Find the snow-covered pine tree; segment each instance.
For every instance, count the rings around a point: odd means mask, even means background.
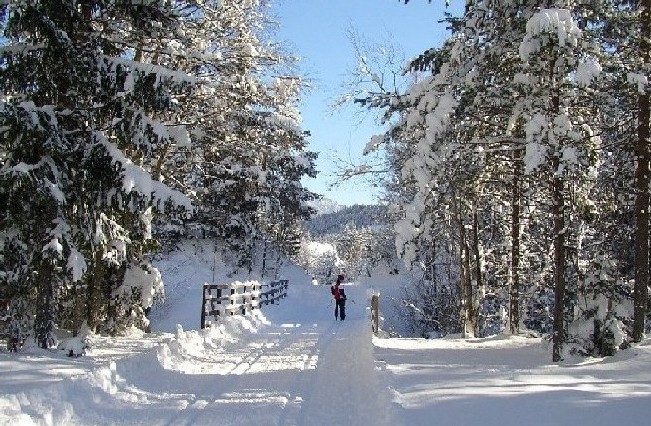
[[[520,322],[520,276],[522,272],[520,257],[522,251],[520,221],[523,187],[526,182],[522,175],[522,150],[523,138],[521,125],[510,121],[513,109],[517,109],[518,99],[514,96],[513,77],[519,70],[517,47],[518,35],[523,33],[524,21],[516,5],[509,2],[496,2],[488,0],[468,3],[462,25],[465,42],[458,45],[458,56],[470,71],[464,76],[456,76],[454,80],[467,94],[456,119],[463,123],[459,152],[469,161],[480,166],[475,182],[476,194],[471,218],[466,226],[471,232],[471,256],[475,278],[476,304],[482,317],[487,316],[482,307],[498,305],[497,311],[501,312],[509,299],[510,330],[517,333]],[[487,331],[478,326],[478,333],[484,335]],[[483,303],[482,298],[488,298],[491,302]]]
[[[307,151],[305,135],[299,126],[300,118],[295,106],[303,82],[290,70],[291,58],[281,55],[277,45],[268,40],[266,2],[255,0],[247,1],[228,0],[210,3],[203,14],[213,22],[206,24],[205,49],[213,55],[214,60],[205,62],[199,69],[200,87],[194,96],[198,119],[192,130],[197,143],[193,148],[194,168],[186,172],[187,186],[193,189],[199,204],[199,221],[227,243],[238,255],[241,264],[250,266],[255,242],[264,237],[286,245],[285,237],[296,243],[295,224],[312,213],[305,202],[316,197],[300,184],[302,176],[315,176],[315,154]]]
[[[468,69],[456,62],[455,51],[461,45],[463,34],[459,33],[440,49],[432,49],[412,62],[410,68],[419,71],[431,69],[433,75],[419,79],[402,95],[397,87],[389,90],[382,85],[381,71],[370,69],[365,57],[360,58],[359,74],[378,86],[356,91],[354,101],[368,108],[383,108],[383,122],[394,123],[385,135],[372,138],[364,152],[385,148],[391,175],[386,181],[393,214],[398,218],[395,226],[397,251],[406,263],[416,268],[423,267],[426,276],[432,263],[441,262],[428,254],[445,252],[429,249],[436,246],[436,240],[454,241],[454,247],[445,261],[456,258],[456,272],[452,273],[453,282],[444,284],[460,288],[449,294],[462,295],[462,315],[467,335],[474,335],[476,310],[473,298],[472,281],[481,279],[471,268],[471,262],[477,259],[471,251],[470,236],[466,232],[466,225],[472,223],[473,197],[472,182],[480,168],[458,154],[460,122],[451,120],[469,93],[450,81],[464,74]],[[425,287],[440,288],[430,277],[424,280]],[[416,291],[425,298],[433,297],[431,291]],[[436,302],[421,300],[423,308]],[[417,306],[409,302],[407,306]],[[424,312],[418,308],[415,312]]]
[[[596,216],[589,225],[584,236],[582,264],[592,266],[584,271],[584,280],[579,297],[583,300],[608,298],[608,312],[580,308],[584,317],[590,313],[594,318],[595,326],[605,326],[604,315],[610,315],[612,319],[624,324],[632,341],[643,328],[647,303],[636,304],[629,312],[623,308],[632,303],[634,288],[638,287],[635,295],[645,299],[646,284],[639,285],[648,279],[648,249],[645,236],[648,218],[644,218],[648,203],[648,191],[639,189],[649,185],[644,183],[648,161],[644,159],[644,144],[639,143],[649,138],[643,134],[649,125],[644,123],[644,102],[638,103],[647,93],[645,56],[641,49],[648,48],[648,40],[643,35],[645,14],[640,12],[643,3],[625,1],[621,2],[596,2],[583,12],[584,27],[588,28],[602,50],[599,60],[602,69],[596,90],[592,95],[593,110],[598,112],[603,150],[597,182],[591,193],[591,215]],[[582,346],[598,352],[597,336],[603,335],[605,330],[595,329],[591,336],[574,336],[585,341]],[[595,265],[594,258],[603,259],[604,265]],[[617,273],[612,272],[612,264],[616,265]]]
[[[441,49],[427,52],[411,64],[420,70],[429,66],[435,70],[433,78],[413,86],[408,95],[390,104],[395,112],[402,108],[401,120],[383,140],[404,135],[411,143],[397,144],[394,156],[403,173],[396,176],[397,187],[412,188],[403,192],[411,199],[397,230],[416,231],[410,238],[399,232],[399,237],[415,247],[412,253],[426,254],[431,234],[457,243],[465,311],[471,314],[477,300],[475,293],[487,282],[499,288],[502,279],[511,277],[512,327],[515,332],[519,324],[519,280],[523,265],[521,254],[529,263],[539,257],[540,264],[531,276],[543,283],[550,264],[546,260],[546,242],[556,238],[548,232],[547,220],[544,214],[548,188],[536,188],[527,183],[533,176],[524,175],[524,147],[527,125],[533,115],[530,108],[533,97],[527,92],[529,65],[520,63],[519,46],[525,35],[525,24],[538,8],[535,2],[501,2],[482,1],[468,3],[463,22],[455,21],[453,27],[464,30]],[[590,178],[590,168],[595,159],[588,119],[583,117],[587,108],[576,108],[570,111],[579,128],[572,136],[583,135],[575,144],[580,148],[574,176]],[[566,83],[568,99],[577,99],[582,85],[570,80],[572,67],[582,61],[581,77],[590,79],[589,55],[576,62],[567,53],[569,64],[554,70],[555,83]],[[584,209],[587,184],[571,194],[581,195],[572,199],[571,211]],[[446,234],[433,232],[432,223],[445,223],[456,217],[456,231]],[[521,235],[520,204],[527,200],[527,224],[533,232]],[[542,105],[555,99],[550,93],[537,97]],[[455,176],[459,164],[473,165]],[[482,238],[491,252],[482,254]],[[500,224],[510,222],[510,235]],[[450,174],[439,180],[442,169]],[[500,189],[511,186],[511,195]],[[542,54],[540,60],[556,61]],[[524,251],[535,249],[533,257]],[[586,180],[576,179],[577,183],[585,184]],[[502,153],[513,153],[510,159]],[[572,158],[563,158],[573,164]],[[510,217],[503,212],[511,210]],[[508,247],[512,253],[505,256]]]
[[[485,276],[485,294],[490,297],[490,303],[481,305],[486,306],[502,303],[509,314],[508,324],[510,333],[518,333],[521,320],[522,275],[525,270],[522,224],[522,205],[526,203],[525,188],[528,183],[524,175],[523,154],[524,135],[523,123],[513,116],[513,112],[518,110],[521,102],[514,87],[514,78],[520,70],[518,44],[524,33],[528,5],[524,3],[503,2],[487,0],[472,2],[464,18],[468,41],[464,47],[465,57],[472,58],[474,64],[472,72],[464,84],[475,94],[467,108],[471,124],[464,140],[468,146],[480,146],[484,153],[485,166],[481,183],[486,196],[479,200],[478,210],[480,215],[478,238],[481,242],[483,257],[482,272]]]
[[[628,304],[621,280],[610,280],[609,291],[604,284],[594,286],[595,279],[585,280],[583,265],[590,264],[587,276],[594,276],[595,263],[590,260],[597,256],[604,258],[594,247],[614,247],[616,240],[612,236],[630,229],[618,222],[596,220],[597,209],[591,197],[599,193],[603,214],[626,221],[624,215],[613,214],[607,203],[610,197],[604,189],[628,185],[624,183],[612,185],[613,178],[626,176],[625,168],[613,174],[611,166],[600,173],[603,184],[596,192],[594,166],[598,164],[603,168],[604,162],[598,163],[595,134],[615,135],[631,121],[623,112],[636,110],[632,105],[627,106],[625,89],[615,81],[627,80],[620,69],[615,78],[603,79],[602,66],[615,69],[631,62],[626,43],[620,37],[624,32],[617,22],[628,22],[630,14],[626,7],[613,8],[610,4],[597,2],[589,6],[581,5],[572,6],[572,11],[582,32],[582,49],[575,72],[570,74],[571,82],[575,86],[571,93],[574,99],[571,109],[572,121],[582,133],[583,157],[576,168],[573,182],[580,183],[569,188],[568,203],[570,224],[567,228],[568,264],[566,272],[570,291],[565,303],[576,304],[578,298],[585,300],[593,291],[615,297],[615,304]],[[519,42],[524,35],[523,23],[535,12],[538,3],[487,2],[478,3],[480,12],[491,19],[474,19],[483,24],[485,44],[482,63],[490,64],[491,55],[497,55],[500,72],[490,74],[488,67],[478,73],[489,83],[480,90],[482,100],[476,105],[488,112],[477,115],[492,117],[492,121],[500,122],[498,106],[507,106],[511,102],[512,115],[505,136],[513,143],[521,144],[523,133],[523,106],[528,102],[521,89],[526,86],[525,72],[517,63],[513,68],[506,66],[513,53],[514,41]],[[544,286],[534,293],[545,295],[545,274],[546,240],[551,240],[546,219],[538,213],[546,210],[544,188],[518,189],[521,196],[513,197],[511,226],[512,232],[512,272],[520,265],[520,270],[530,276],[539,276],[533,283]],[[611,144],[623,136],[611,136],[612,142],[607,144],[612,154],[614,147],[618,154],[604,159],[608,164],[620,164],[628,156]],[[627,262],[627,248],[621,246],[610,253],[611,258],[621,257],[623,267]],[[527,215],[518,215],[518,197],[523,206],[538,204],[541,208],[529,209]],[[516,257],[521,257],[529,262],[537,257],[542,260],[541,268],[532,269],[532,265],[522,264]],[[524,251],[519,254],[516,245],[518,233],[522,237]],[[525,220],[524,233],[518,232],[517,216]],[[618,315],[613,314],[611,323],[622,319],[622,309],[616,310]],[[505,182],[501,176],[491,173],[493,182]],[[513,178],[532,180],[533,175],[520,176],[516,173]],[[596,90],[592,87],[596,76],[602,77]],[[520,275],[512,273],[511,289]],[[541,322],[534,318],[527,318],[528,325]],[[500,189],[494,188],[490,192],[494,198]],[[487,264],[500,260],[487,258]],[[568,309],[565,315],[567,320],[571,320]],[[599,330],[595,330],[593,336],[600,335]],[[619,43],[623,43],[622,48],[615,48]],[[496,252],[493,241],[491,252]],[[500,90],[508,95],[499,96]],[[595,132],[599,124],[602,131]],[[493,92],[499,95],[490,99]],[[624,194],[617,195],[620,201]],[[529,200],[521,199],[526,194]],[[578,336],[571,336],[575,342]]]
[[[508,207],[511,202],[518,210],[520,181],[510,193],[503,190],[512,186],[511,171],[518,161],[520,138],[506,131],[511,112],[515,108],[511,78],[516,71],[518,58],[514,46],[513,31],[517,30],[520,16],[503,3],[473,2],[466,5],[466,13],[463,21],[455,20],[453,27],[459,30],[455,39],[451,39],[443,50],[432,49],[412,63],[412,68],[431,67],[435,73],[435,78],[412,89],[410,95],[419,98],[418,92],[426,94],[419,103],[413,103],[407,116],[413,122],[403,121],[409,129],[422,114],[419,148],[414,150],[411,159],[423,154],[423,147],[448,131],[452,131],[443,150],[427,155],[438,160],[426,162],[413,161],[415,168],[401,170],[415,185],[415,202],[419,198],[429,206],[429,213],[419,215],[418,221],[408,219],[420,233],[424,224],[436,219],[438,214],[441,225],[453,221],[456,229],[447,234],[437,234],[438,238],[454,241],[458,249],[466,335],[476,333],[476,318],[480,300],[487,292],[500,294],[503,281],[508,278],[506,261],[509,243],[515,247],[515,265],[510,268],[518,274],[519,253],[517,233],[510,242],[501,224],[509,222]],[[515,313],[519,312],[519,289],[515,289],[513,300]],[[439,178],[433,177],[443,171],[457,174]],[[455,102],[451,109],[444,110],[451,98]],[[499,300],[500,296],[491,295],[491,301]],[[445,87],[446,93],[437,88],[437,78],[439,87]],[[515,200],[509,200],[513,193],[518,194]],[[411,225],[403,223],[402,227],[407,230]],[[505,28],[511,31],[504,37]],[[436,166],[433,161],[444,161]],[[486,252],[482,247],[492,247]]]
[[[577,284],[571,268],[576,262],[568,262],[569,255],[576,259],[582,226],[582,217],[571,214],[584,203],[593,175],[590,171],[596,162],[595,148],[599,140],[593,133],[590,119],[577,104],[579,90],[589,82],[596,67],[592,67],[589,73],[576,72],[580,66],[591,59],[581,42],[582,33],[569,10],[551,8],[535,12],[527,22],[527,33],[520,47],[520,55],[525,64],[522,76],[525,92],[526,102],[522,109],[522,116],[526,118],[526,141],[525,168],[528,173],[535,173],[539,180],[549,191],[553,236],[554,309],[553,360],[560,361],[566,336],[567,296],[568,278],[572,284]],[[578,79],[571,78],[574,73],[578,74]]]
[[[435,168],[430,164],[423,164],[420,169],[456,170],[457,177],[448,176],[441,179],[443,185],[428,185],[425,179],[416,179],[419,173],[405,172],[404,165],[412,158],[422,156],[422,140],[438,119],[429,109],[434,102],[430,95],[438,90],[432,87],[432,80],[414,84],[408,93],[384,104],[365,102],[371,105],[389,105],[387,114],[401,115],[403,119],[381,139],[386,142],[390,160],[394,163],[393,169],[401,172],[388,183],[408,199],[414,200],[414,194],[420,191],[430,192],[432,211],[423,221],[436,217],[435,211],[441,212],[440,223],[444,224],[454,217],[455,229],[451,234],[441,231],[448,228],[441,226],[435,238],[431,236],[421,243],[416,243],[418,253],[425,257],[436,238],[457,241],[459,268],[462,273],[464,305],[473,307],[464,310],[470,314],[467,329],[471,328],[480,297],[488,291],[501,291],[501,282],[506,274],[504,265],[506,233],[497,228],[508,221],[503,205],[508,205],[508,193],[504,193],[513,161],[506,156],[519,141],[514,135],[503,136],[512,106],[507,86],[513,74],[513,63],[519,61],[513,37],[500,37],[499,32],[512,31],[518,24],[511,15],[501,16],[509,6],[487,2],[468,3],[464,20],[450,18],[450,25],[459,32],[457,39],[451,39],[442,49],[431,49],[411,62],[409,69],[419,71],[430,69],[441,80],[447,79],[454,88],[449,91],[458,97],[452,120],[457,130],[449,136],[452,162]],[[450,182],[454,182],[453,197],[463,202],[433,202],[439,191],[445,192]],[[431,114],[430,122],[406,122],[404,116],[418,116],[419,108],[421,114]],[[439,206],[447,206],[448,213],[439,210]],[[424,184],[423,189],[418,189],[418,181]],[[466,163],[453,164],[460,159]],[[485,252],[484,246],[492,248]],[[431,258],[428,263],[438,261]]]
[[[177,97],[186,91],[193,79],[157,64],[141,62],[139,54],[150,40],[160,38],[162,32],[174,34],[181,15],[175,4],[164,2],[148,2],[44,1],[2,3],[3,34],[7,41],[0,58],[2,169],[0,176],[0,196],[5,206],[0,224],[2,273],[0,287],[21,311],[14,310],[14,318],[28,318],[27,331],[44,347],[53,345],[55,324],[77,332],[85,321],[93,331],[107,327],[116,330],[123,316],[142,318],[158,282],[153,276],[138,283],[127,282],[125,275],[129,269],[148,268],[144,255],[151,246],[150,226],[153,209],[162,208],[165,199],[177,206],[188,206],[187,199],[150,177],[157,157],[174,141],[161,118],[176,108]]]

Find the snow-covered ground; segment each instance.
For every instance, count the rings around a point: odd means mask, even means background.
[[[178,252],[158,265],[167,284],[167,303],[152,313],[153,334],[136,332],[122,339],[92,337],[92,348],[85,357],[70,359],[60,351],[45,351],[31,347],[17,355],[0,352],[0,425],[434,425],[603,425],[648,424],[651,413],[651,340],[611,358],[569,360],[559,365],[552,364],[549,350],[540,339],[520,337],[461,340],[380,339],[371,337],[367,306],[370,285],[381,291],[384,282],[375,279],[345,285],[349,298],[346,321],[334,321],[328,286],[316,286],[297,268],[287,267],[282,274],[291,281],[289,297],[249,317],[232,317],[212,329],[198,331],[202,282],[212,280],[212,264],[203,253]]]

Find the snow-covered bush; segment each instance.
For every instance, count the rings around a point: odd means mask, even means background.
[[[461,323],[458,288],[447,284],[442,284],[421,278],[402,288],[403,292],[400,302],[407,323],[411,332],[415,335],[423,337],[439,337],[460,332]]]
[[[575,308],[573,321],[568,324],[568,352],[584,355],[603,356],[611,356],[627,341],[626,334],[627,327],[626,322],[630,324],[633,313],[631,289],[632,283],[623,282],[617,278],[617,262],[605,253],[599,252],[588,261],[583,263],[582,284],[579,291]]]
[[[149,330],[149,322],[147,315],[155,300],[164,297],[164,289],[162,279],[159,271],[148,263],[144,262],[140,264],[128,267],[125,272],[124,281],[112,294],[113,301],[112,303],[115,314],[106,329],[113,334],[120,334],[133,327],[143,330]]]
[[[90,345],[90,337],[91,333],[85,321],[78,332],[77,336],[64,338],[59,341],[57,348],[63,351],[67,356],[74,357],[78,357],[85,354]]]

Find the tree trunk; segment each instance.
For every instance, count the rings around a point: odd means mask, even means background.
[[[468,338],[475,337],[475,319],[473,301],[471,272],[470,261],[470,245],[466,234],[464,222],[461,213],[461,207],[457,205],[456,217],[457,225],[459,229],[459,251],[461,290],[461,301],[462,309],[461,316],[463,321],[462,332],[462,338]]]
[[[53,335],[54,331],[55,308],[54,303],[54,286],[57,278],[53,272],[53,268],[52,261],[48,258],[41,258],[37,276],[38,284],[38,303],[35,318],[36,339],[40,348],[47,349],[51,347],[54,343]]]
[[[565,278],[566,261],[565,254],[564,177],[558,173],[562,152],[562,147],[559,140],[558,145],[553,154],[551,168],[552,177],[551,186],[553,233],[553,248],[554,292],[555,298],[553,328],[553,362],[558,362],[562,360],[562,351],[565,340],[565,325],[564,316],[566,283]],[[552,82],[551,93],[551,104],[550,117],[558,114],[560,110],[560,99],[554,84],[556,58],[550,62],[550,82]]]
[[[512,208],[511,215],[511,255],[509,307],[509,323],[510,333],[514,335],[519,334],[520,316],[520,285],[519,274],[520,252],[520,191],[522,167],[522,149],[516,149],[513,151],[514,167],[514,171],[511,196],[512,196],[511,204]]]
[[[482,277],[482,268],[480,251],[479,232],[479,221],[477,208],[475,207],[473,210],[473,251],[476,282],[476,288],[481,291],[483,295],[484,287],[483,289],[484,283]]]
[[[640,342],[644,334],[648,294],[649,274],[649,172],[650,101],[648,91],[639,95],[638,104],[637,142],[635,148],[635,157],[636,161],[635,180],[636,197],[635,206],[636,229],[635,238],[635,269],[633,330],[632,337],[633,342]],[[639,52],[642,59],[642,65],[645,70],[651,62],[650,57],[650,46],[649,41],[651,22],[650,0],[639,0],[637,9],[641,11],[641,28]]]
[[[263,246],[262,262],[261,271],[261,277],[264,278],[265,276],[266,267],[267,259],[267,253],[268,249],[267,244],[267,239],[265,238]]]
[[[105,266],[103,262],[103,253],[101,249],[98,249],[95,254],[92,273],[89,278],[88,284],[86,320],[89,330],[96,332],[100,322],[102,306],[102,298],[104,294],[103,289],[105,285]]]
[[[554,239],[553,243],[554,255],[553,253],[555,299],[554,310],[553,333],[553,361],[557,362],[562,360],[562,348],[565,340],[564,319],[565,289],[565,235],[563,187],[564,187],[562,177],[554,176],[552,183],[552,203],[553,231]],[[552,165],[554,173],[558,168],[559,164],[559,158],[555,156]]]
[[[462,290],[462,299],[463,313],[462,317],[464,322],[463,329],[463,338],[471,338],[475,337],[475,331],[474,310],[472,292],[472,284],[470,268],[470,247],[466,240],[461,242],[461,268]]]
[[[436,285],[438,281],[437,276],[438,271],[437,264],[437,248],[436,241],[432,241],[431,248],[429,255],[429,261],[428,263],[429,267],[426,273],[426,279],[427,279]]]

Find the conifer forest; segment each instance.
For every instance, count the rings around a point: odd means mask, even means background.
[[[458,333],[467,338],[501,334],[539,333],[552,340],[554,361],[561,361],[566,353],[605,356],[643,340],[649,324],[649,226],[651,139],[651,1],[518,1],[466,0],[462,16],[447,15],[448,39],[404,63],[397,74],[409,84],[390,89],[378,71],[362,61],[356,72],[360,82],[347,101],[380,116],[385,130],[366,144],[366,152],[379,154],[384,162],[375,169],[359,167],[342,174],[372,176],[384,190],[382,203],[363,230],[352,225],[326,238],[339,242],[339,254],[355,279],[382,263],[413,278],[403,294],[402,313],[417,335],[432,337]],[[0,301],[7,304],[13,336],[35,339],[41,348],[56,346],[56,329],[118,335],[131,326],[147,329],[149,308],[163,293],[163,281],[151,258],[191,235],[212,239],[233,268],[255,270],[257,255],[269,247],[310,269],[301,247],[316,236],[312,202],[320,197],[301,184],[304,177],[315,177],[317,153],[309,150],[309,130],[301,127],[299,102],[310,82],[296,70],[296,59],[273,36],[268,0],[0,0],[0,282]],[[433,0],[430,7],[445,8],[444,2]]]
[[[146,327],[146,311],[162,290],[161,278],[149,260],[163,242],[194,226],[236,254],[235,265],[249,265],[251,248],[263,238],[289,250],[298,237],[298,224],[312,212],[305,202],[316,197],[299,183],[302,176],[315,174],[314,153],[307,151],[304,131],[298,125],[297,98],[304,84],[292,70],[293,58],[283,55],[281,47],[266,39],[264,6],[257,1],[82,0],[18,1],[0,1],[0,17],[4,34],[0,54],[0,162],[0,205],[4,206],[0,220],[0,298],[10,302],[13,334],[35,337],[41,347],[53,346],[56,326],[76,333],[83,327],[94,332],[118,333],[130,326]]]

